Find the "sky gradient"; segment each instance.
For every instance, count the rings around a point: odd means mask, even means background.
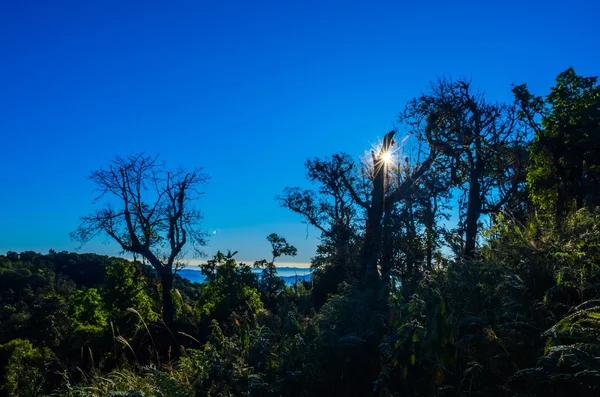
[[[301,223],[300,217],[280,207],[274,198],[287,186],[305,186],[303,163],[309,157],[324,156],[343,151],[358,156],[395,124],[397,114],[409,99],[419,94],[437,76],[468,77],[492,99],[510,100],[510,84],[527,82],[534,93],[546,93],[556,75],[572,65],[580,75],[598,75],[600,70],[598,2],[589,1],[417,2],[299,2],[197,1],[179,2],[69,1],[4,1],[0,6],[0,184],[0,252],[32,250],[43,252],[77,249],[67,234],[78,226],[78,217],[91,211],[92,186],[85,176],[115,155],[141,151],[160,155],[169,166],[202,167],[212,177],[199,204],[203,211],[205,229],[214,233],[206,250],[209,255],[225,249],[239,250],[238,259],[253,260],[270,257],[266,235],[276,232],[299,248],[294,262],[309,262],[319,235]],[[117,245],[97,240],[80,251],[118,254]]]

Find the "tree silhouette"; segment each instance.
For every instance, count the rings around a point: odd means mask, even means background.
[[[271,245],[272,260],[270,262],[266,260],[256,261],[253,266],[257,268],[264,267],[260,278],[259,289],[262,295],[266,307],[270,309],[274,308],[279,296],[285,289],[285,281],[277,275],[277,270],[275,264],[275,260],[282,256],[289,256],[293,257],[297,255],[297,248],[287,242],[285,238],[280,236],[275,233],[271,233],[266,239]]]
[[[432,166],[439,153],[438,149],[430,144],[426,159],[418,165],[401,181],[397,185],[390,189],[385,179],[387,174],[387,164],[390,154],[395,143],[394,138],[396,130],[392,130],[385,135],[381,147],[376,151],[371,152],[373,162],[372,189],[366,200],[361,199],[346,177],[342,173],[342,180],[359,205],[365,210],[367,217],[365,229],[365,240],[363,248],[363,267],[366,274],[371,275],[377,271],[377,262],[381,251],[382,229],[382,224],[384,213],[390,211],[398,202],[405,201],[412,193],[413,187],[417,182]]]
[[[79,227],[70,236],[83,245],[99,235],[105,235],[117,242],[123,251],[142,256],[155,268],[161,279],[163,304],[163,319],[167,326],[172,326],[174,312],[172,296],[173,274],[180,262],[184,246],[189,245],[197,253],[201,253],[199,249],[205,242],[205,236],[199,226],[202,217],[200,211],[194,207],[193,203],[202,193],[199,189],[209,178],[198,169],[169,171],[158,161],[158,156],[152,157],[142,153],[122,157],[118,156],[109,162],[108,166],[91,172],[89,178],[94,183],[99,194],[93,203],[103,202],[102,208],[89,215],[83,216]]]
[[[474,92],[469,81],[463,80],[440,80],[432,84],[430,91],[411,101],[400,116],[400,121],[410,126],[412,132],[442,149],[446,160],[439,163],[451,170],[451,179],[454,186],[459,188],[462,194],[459,200],[462,222],[465,234],[463,253],[469,258],[474,255],[479,228],[479,220],[482,214],[496,214],[511,202],[518,192],[523,189],[527,157],[526,144],[526,129],[517,121],[517,110],[514,106],[488,101],[482,93]]]
[[[394,184],[386,183],[386,177],[389,173],[386,165],[391,159],[391,152],[395,143],[394,138],[396,131],[392,130],[385,135],[381,147],[371,153],[372,159],[371,169],[365,170],[362,166],[358,166],[348,154],[337,154],[326,160],[316,159],[307,161],[306,165],[309,179],[320,184],[319,191],[286,188],[283,196],[277,197],[282,205],[303,216],[306,222],[320,230],[324,241],[329,240],[334,248],[333,252],[346,253],[353,249],[344,249],[352,240],[351,236],[356,234],[360,214],[364,214],[364,240],[361,251],[360,267],[363,274],[370,276],[376,273],[378,260],[380,256],[382,233],[382,225],[384,213],[389,211],[398,203],[407,199],[412,193],[415,185],[432,166],[441,151],[434,144],[428,143],[425,158]]]

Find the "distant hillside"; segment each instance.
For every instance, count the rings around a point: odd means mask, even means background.
[[[290,285],[298,281],[306,281],[310,280],[311,274],[311,270],[307,268],[285,267],[277,268],[278,274],[288,285]],[[200,270],[186,268],[179,271],[178,273],[181,277],[191,281],[201,283],[205,281],[205,277]],[[262,268],[253,268],[252,271],[258,275],[262,272]]]

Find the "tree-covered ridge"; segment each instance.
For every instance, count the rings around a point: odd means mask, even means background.
[[[498,103],[475,91],[468,81],[439,80],[409,103],[399,117],[399,128],[390,132],[362,162],[344,153],[306,161],[307,176],[313,189],[287,188],[277,199],[322,234],[312,265],[312,280],[288,286],[277,275],[276,258],[295,255],[297,250],[280,235],[268,235],[273,256],[252,265],[261,269],[260,278],[251,266],[235,261],[235,252],[219,253],[200,267],[206,282],[195,285],[175,275],[184,230],[197,235],[200,244],[201,230],[179,222],[188,208],[194,221],[199,213],[184,200],[186,187],[149,173],[155,187],[150,206],[141,189],[144,170],[138,163],[157,159],[134,156],[119,165],[133,167],[130,175],[115,168],[103,169],[116,178],[116,197],[125,203],[119,211],[98,213],[95,231],[117,239],[123,249],[145,257],[151,265],[100,256],[50,252],[47,256],[30,252],[0,256],[0,394],[8,396],[310,396],[314,395],[375,396],[598,396],[600,389],[600,212],[597,206],[600,147],[600,89],[595,78],[581,77],[571,69],[561,73],[547,96],[532,94],[525,84],[513,87],[514,103]],[[401,127],[413,137],[399,162],[389,155],[402,145]],[[87,217],[78,232],[90,231]],[[191,174],[181,171],[179,183]],[[153,218],[160,208],[164,216]]]

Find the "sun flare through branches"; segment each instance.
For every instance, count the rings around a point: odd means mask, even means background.
[[[384,167],[386,172],[394,170],[399,167],[400,159],[403,145],[408,137],[406,137],[399,142],[394,139],[380,140],[376,143],[371,145],[371,149],[366,152],[363,160],[364,163],[371,172],[376,173]]]

